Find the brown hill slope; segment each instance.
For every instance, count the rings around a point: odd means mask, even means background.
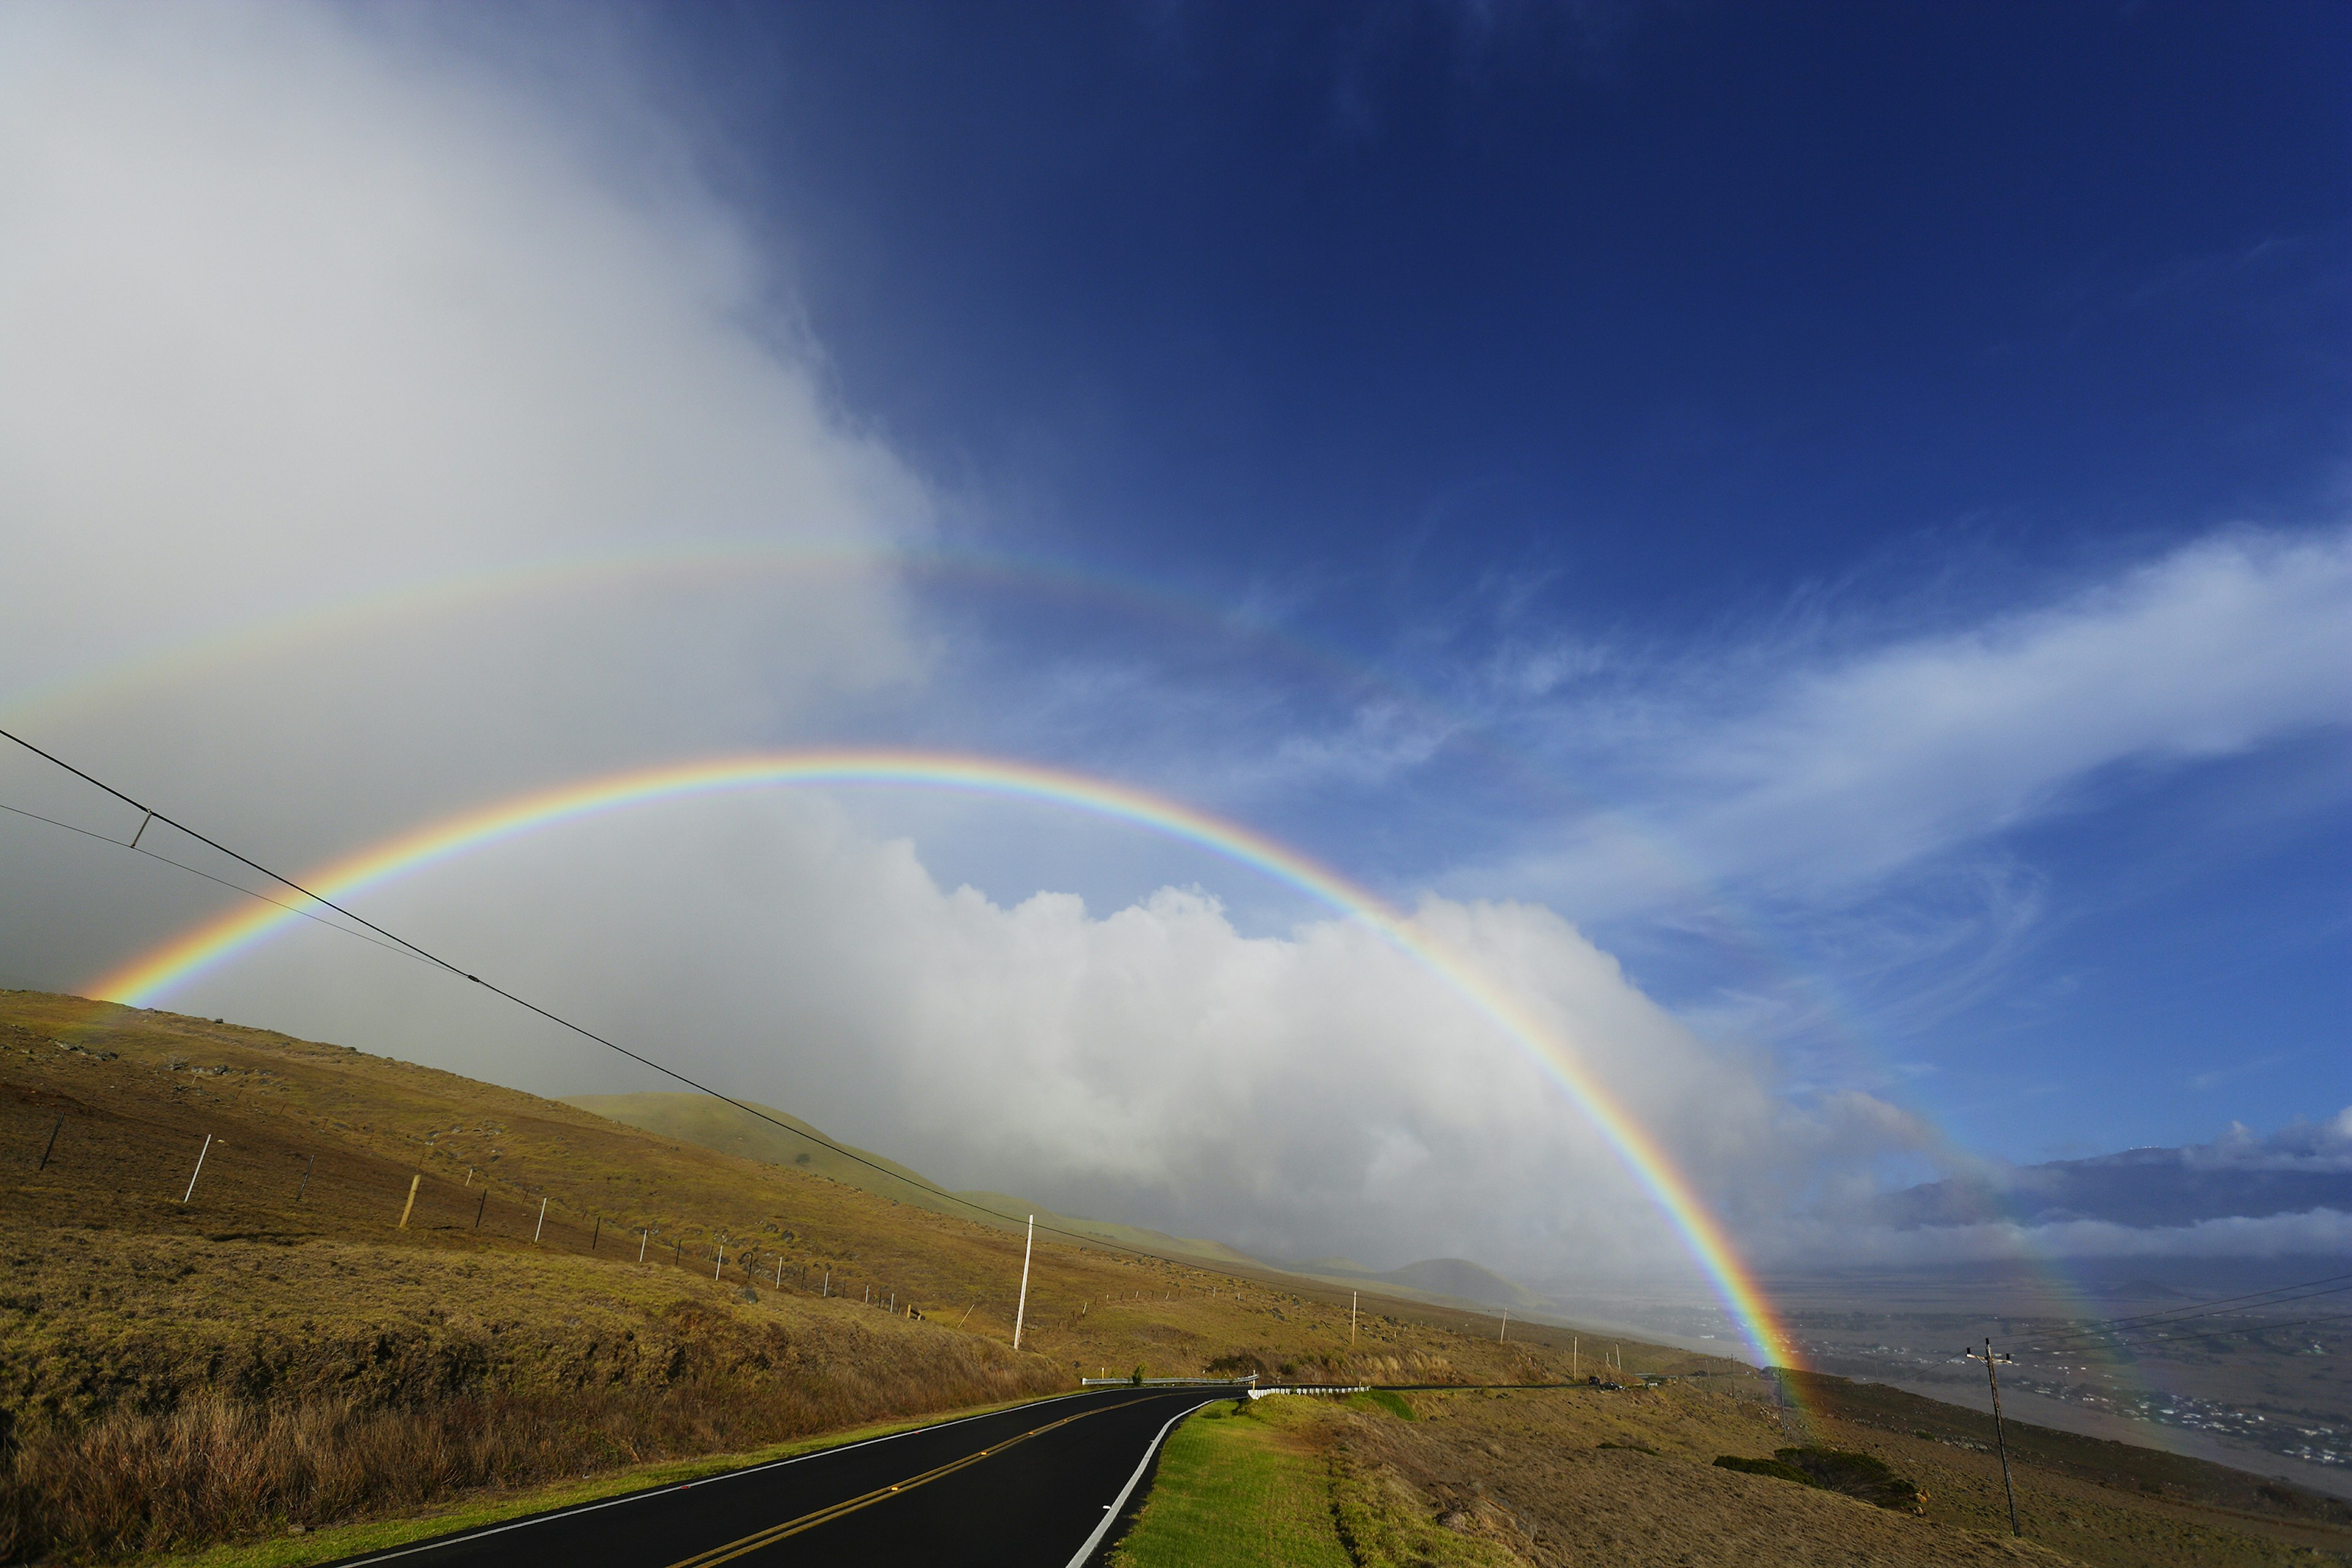
[[[902,1203],[1000,1229],[1019,1229],[1022,1218],[1034,1213],[1040,1226],[1173,1258],[1264,1268],[1261,1262],[1212,1240],[1172,1237],[1156,1230],[1061,1214],[1012,1194],[975,1190],[941,1197],[940,1184],[885,1156],[844,1143],[790,1113],[750,1100],[770,1121],[712,1096],[684,1092],[650,1092],[635,1094],[570,1097],[563,1102],[654,1135],[818,1174]]]
[[[1192,1373],[1223,1357],[1330,1375],[1475,1382],[1559,1378],[1568,1336],[1533,1329],[1505,1345],[1453,1314],[1372,1297],[1351,1342],[1344,1291],[1259,1270],[1228,1272],[1041,1241],[1022,1352],[1008,1344],[1021,1265],[1019,1238],[803,1172],[652,1136],[572,1107],[431,1069],[263,1031],[42,994],[0,993],[0,1160],[16,1173],[0,1216],[0,1415],[8,1449],[0,1531],[16,1552],[47,1544],[101,1555],[368,1516],[491,1485],[508,1487],[1058,1387],[1101,1368]],[[1700,1366],[1677,1352],[1628,1347],[1629,1367]]]

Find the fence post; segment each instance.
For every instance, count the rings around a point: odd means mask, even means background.
[[[421,1173],[412,1176],[412,1182],[397,1228],[406,1230],[421,1181]]]
[[[487,1185],[478,1203],[478,1213],[474,1229],[477,1233],[480,1229],[484,1212],[486,1208],[488,1194]]]
[[[53,1123],[53,1127],[36,1168],[37,1173],[45,1169],[47,1163],[52,1152],[62,1125],[62,1118],[58,1117]]]
[[[592,1232],[592,1251],[597,1250],[601,1241],[601,1215],[596,1217],[593,1232]]]
[[[536,1246],[540,1242],[542,1232],[548,1200],[547,1196],[543,1195],[541,1207],[534,1231],[533,1242]]]
[[[299,1203],[307,1188],[307,1184],[315,1169],[316,1158],[315,1154],[309,1158],[304,1175],[298,1184],[298,1190],[294,1201]]]
[[[192,1199],[193,1190],[201,1173],[202,1166],[208,1152],[214,1135],[207,1133],[189,1184],[182,1200],[184,1205]]]

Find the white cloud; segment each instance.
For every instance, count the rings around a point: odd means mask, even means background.
[[[887,542],[925,527],[927,493],[884,446],[833,409],[818,363],[730,216],[694,181],[688,147],[620,80],[538,57],[529,88],[453,49],[322,7],[15,5],[0,15],[0,513],[6,521],[0,664],[14,700],[199,634],[382,590],[524,563],[719,539]],[[111,762],[119,732],[139,731],[138,762],[168,755],[181,804],[240,796],[206,772],[249,777],[255,755],[298,756],[311,795],[342,810],[398,810],[622,754],[729,742],[831,693],[903,678],[918,660],[887,579],[853,574],[743,594],[723,579],[430,610],[385,625],[352,623],[194,678],[165,658],[135,683],[37,708],[43,733]]]
[[[2183,1163],[2193,1170],[2242,1170],[2352,1173],[2352,1107],[2320,1123],[2298,1121],[2267,1136],[2259,1136],[2241,1123],[2234,1123],[2213,1143],[2189,1146],[2181,1152]]]
[[[1859,896],[1944,854],[2074,805],[2108,771],[2233,755],[2352,717],[2352,531],[2295,535],[2237,531],[2180,549],[2054,604],[1996,616],[1968,628],[1822,653],[1801,647],[1727,653],[1702,669],[1636,670],[1603,697],[1583,694],[1538,721],[1562,756],[1591,758],[1645,805],[1639,832],[1616,820],[1595,823],[1518,862],[1520,883],[1554,890],[1573,908],[1622,910],[1675,895],[1638,840],[1646,833],[1753,896],[1836,901]]]
[[[1680,1267],[1680,1244],[1614,1152],[1545,1072],[1433,975],[1356,923],[1324,920],[1272,938],[1239,933],[1211,898],[1177,888],[1097,916],[1066,895],[1043,893],[1009,906],[936,884],[909,843],[873,839],[815,799],[791,796],[607,820],[585,865],[578,832],[506,847],[372,903],[530,994],[543,984],[626,1038],[954,1182],[1019,1191],[1056,1205],[1224,1239],[1274,1255],[1475,1256],[1505,1268]],[[1831,1167],[1854,1168],[1919,1138],[1909,1119],[1860,1095],[1800,1117],[1771,1094],[1767,1066],[1705,1046],[1628,983],[1612,961],[1551,912],[1529,906],[1431,901],[1416,918],[1536,1007],[1713,1200],[1745,1220],[1775,1213]],[[275,1022],[534,1084],[609,1085],[607,1065],[568,1046],[547,1047],[366,949],[310,931],[173,1004]],[[548,915],[593,908],[592,921]]]
[[[1899,1229],[1844,1225],[1828,1230],[1797,1226],[1782,1235],[1777,1251],[1789,1261],[1812,1263],[1832,1259],[1840,1267],[1903,1267],[2017,1259],[2163,1258],[2329,1258],[2352,1253],[2352,1215],[2326,1207],[2261,1217],[2224,1216],[2174,1226],[2137,1226],[2100,1220],[2075,1220],[2034,1226],[1999,1223]]]

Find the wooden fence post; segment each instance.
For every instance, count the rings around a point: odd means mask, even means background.
[[[421,1173],[412,1176],[412,1182],[397,1228],[406,1229],[421,1181]]]
[[[37,1173],[45,1169],[47,1163],[52,1152],[62,1125],[62,1118],[58,1117],[55,1121],[42,1154],[37,1163]]]
[[[478,1203],[478,1213],[474,1229],[477,1233],[480,1229],[488,1195],[488,1190],[487,1185]]]
[[[310,1157],[304,1175],[298,1185],[298,1191],[293,1201],[299,1203],[307,1188],[307,1184],[315,1169],[316,1155]]]

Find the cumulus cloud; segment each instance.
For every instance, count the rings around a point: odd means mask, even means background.
[[[2352,1106],[2333,1117],[2319,1122],[2298,1121],[2266,1136],[2258,1136],[2242,1123],[2232,1123],[2222,1137],[2208,1144],[2190,1146],[2181,1151],[2183,1163],[2195,1170],[2242,1170],[2352,1174]]]
[[[1356,922],[1317,919],[1280,936],[1242,933],[1208,894],[1180,887],[1099,913],[1050,891],[1009,905],[935,880],[910,842],[875,837],[820,799],[786,797],[600,827],[591,868],[575,834],[507,847],[382,899],[390,913],[501,968],[502,984],[556,984],[596,1023],[951,1182],[1013,1189],[1076,1213],[1103,1214],[1286,1257],[1345,1251],[1375,1262],[1468,1253],[1506,1268],[1684,1268],[1682,1244],[1618,1157],[1547,1072],[1430,972]],[[1918,1134],[1906,1118],[1862,1096],[1801,1116],[1771,1092],[1769,1067],[1706,1046],[1629,984],[1615,963],[1554,913],[1533,906],[1430,900],[1414,916],[1423,929],[1522,996],[1717,1203],[1745,1222],[1795,1201],[1827,1164],[1864,1163]],[[632,1082],[573,1047],[535,1037],[326,932],[297,931],[279,948],[194,989],[179,1005],[268,1011],[288,1026],[585,1090]],[[593,926],[533,913],[579,906],[601,910]],[[608,879],[627,867],[630,898],[615,900]]]

